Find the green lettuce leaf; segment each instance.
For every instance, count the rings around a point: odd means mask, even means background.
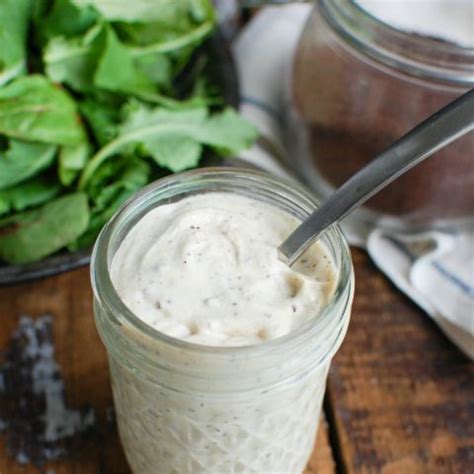
[[[0,217],[0,261],[19,263],[37,260],[65,247],[75,249],[92,243],[103,226],[125,199],[152,180],[163,175],[197,166],[204,153],[235,154],[252,144],[257,131],[230,109],[211,114],[222,106],[222,95],[213,83],[207,48],[196,49],[215,28],[216,19],[212,0],[20,0],[0,0]]]
[[[21,264],[36,261],[62,248],[86,231],[89,221],[89,211],[86,193],[74,193],[56,199],[45,204],[40,208],[22,212],[0,221],[0,259],[12,264]]]
[[[53,163],[57,148],[56,146],[37,143],[30,143],[14,140],[10,140],[9,147],[6,151],[0,153],[0,190],[10,187],[31,177],[48,167]]]
[[[75,250],[92,244],[103,226],[112,216],[124,201],[149,182],[151,177],[151,169],[149,165],[141,159],[130,157],[121,157],[121,158],[105,162],[96,172],[90,182],[88,188],[88,193],[92,202],[92,208],[90,222],[88,230],[76,241],[67,246],[71,250]]]
[[[68,0],[53,0],[50,8],[43,7],[34,18],[37,35],[40,44],[44,44],[52,38],[57,37],[68,38],[85,34],[100,18],[99,12],[90,6],[78,7]],[[38,0],[33,1],[38,4]]]
[[[31,4],[31,0],[1,0],[0,11],[0,87],[12,79],[22,74],[26,71],[26,49],[29,14]]]
[[[76,91],[82,92],[86,92],[93,87],[93,78],[100,57],[103,51],[105,44],[105,32],[102,25],[96,25],[89,30],[84,36],[71,38],[66,38],[62,36],[53,37],[46,46],[43,52],[43,59],[46,74],[52,81],[66,84]]]
[[[173,76],[173,71],[171,61],[166,55],[156,53],[135,57],[133,59],[134,65],[146,78],[158,87],[168,89],[171,87]]]
[[[92,178],[87,189],[88,193],[93,204],[93,211],[102,210],[107,207],[111,200],[113,200],[113,193],[118,189],[135,190],[145,185],[148,181],[151,175],[151,169],[149,164],[140,158],[135,157],[123,156],[104,163],[96,172]]]
[[[83,142],[78,145],[72,146],[65,146],[60,149],[58,164],[58,174],[60,182],[65,186],[71,185],[80,172],[84,167],[90,154],[90,146],[88,142]]]
[[[74,101],[67,92],[56,86],[43,76],[37,75],[32,75],[18,78],[6,86],[0,89],[0,133],[13,138],[30,141],[36,141],[45,143],[65,145],[76,145],[85,141],[85,134]]]
[[[49,178],[41,177],[36,177],[22,183],[0,191],[0,215],[7,214],[12,211],[22,211],[28,208],[42,204],[52,199],[59,194],[61,187],[57,182]]]
[[[97,66],[94,77],[94,86],[115,92],[125,93],[152,92],[155,90],[155,85],[135,63],[129,51],[120,41],[111,27],[106,28],[106,44]]]
[[[213,11],[213,7],[209,0],[134,0],[133,5],[133,9],[129,0],[115,0],[111,1],[97,0],[72,0],[73,4],[80,8],[92,6],[105,18],[109,21],[117,21],[149,23],[158,20],[168,24],[178,24],[184,21],[190,15],[199,20],[209,15],[209,11]]]
[[[160,167],[167,168],[173,172],[177,172],[197,166],[201,157],[203,147],[199,142],[190,137],[175,135],[157,137],[146,142],[145,149]]]
[[[207,145],[222,155],[236,154],[251,145],[257,137],[257,130],[230,108],[210,116],[206,108],[195,108],[187,110],[167,110],[159,108],[150,109],[143,105],[138,105],[130,113],[120,130],[121,132],[117,138],[98,151],[85,167],[80,178],[79,186],[83,189],[97,168],[108,158],[118,153],[124,148],[134,144],[155,159],[158,164],[173,171],[179,171],[196,165],[199,158],[197,154],[202,145]],[[183,146],[178,151],[182,151],[183,157],[174,151],[172,145],[183,141]]]
[[[107,103],[103,100],[97,100],[92,98],[88,98],[79,104],[79,108],[87,123],[98,145],[103,146],[115,138],[118,133],[118,124],[120,117],[120,110],[112,105]]]

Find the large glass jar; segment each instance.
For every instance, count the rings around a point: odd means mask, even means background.
[[[165,178],[147,187],[121,209],[104,228],[97,241],[91,267],[96,325],[108,352],[118,427],[127,458],[133,471],[138,474],[179,474],[268,473],[301,474],[312,450],[330,361],[341,343],[348,325],[353,294],[353,272],[350,255],[346,242],[337,228],[331,230],[322,238],[334,260],[338,273],[335,293],[326,308],[293,333],[259,345],[230,348],[209,347],[193,344],[167,336],[144,323],[125,306],[115,291],[109,275],[110,264],[119,245],[133,225],[146,213],[157,206],[192,195],[213,191],[237,193],[270,203],[302,219],[317,206],[313,197],[300,187],[253,171],[217,168],[190,172]]]
[[[399,31],[379,21],[350,0],[321,0],[316,3],[301,37],[295,58],[292,84],[293,120],[292,129],[296,137],[294,163],[301,175],[321,197],[325,197],[385,148],[421,121],[466,91],[474,85],[474,50],[429,37]],[[405,229],[412,228],[460,225],[474,221],[474,133],[470,133],[439,152],[400,178],[369,201],[364,210],[358,213],[359,218],[386,226]]]

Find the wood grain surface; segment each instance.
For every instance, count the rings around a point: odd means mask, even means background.
[[[468,474],[474,472],[474,364],[449,341],[428,316],[394,288],[384,276],[376,270],[362,252],[353,252],[356,274],[356,293],[351,322],[347,337],[331,368],[327,396],[327,414],[337,441],[337,458],[341,464],[341,472],[354,473],[411,474],[439,473]]]
[[[325,405],[325,416],[319,430],[317,444],[305,474],[366,473],[401,474],[434,473],[474,473],[474,408],[473,365],[443,335],[427,316],[407,300],[379,274],[362,251],[354,251],[357,285],[353,315],[348,335],[331,368]],[[29,315],[35,318],[44,314],[53,314],[56,355],[65,382],[67,403],[70,408],[93,406],[97,415],[96,428],[86,436],[72,440],[69,458],[40,467],[22,466],[8,456],[5,449],[5,433],[0,436],[0,474],[7,474],[115,474],[130,474],[118,438],[115,425],[110,416],[112,403],[105,351],[97,335],[93,321],[88,269],[83,269],[33,283],[0,289],[0,349],[5,349],[21,315]]]

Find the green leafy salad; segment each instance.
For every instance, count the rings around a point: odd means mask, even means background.
[[[0,4],[0,261],[15,265],[39,260],[65,247],[72,251],[92,244],[101,228],[123,201],[147,183],[169,173],[195,167],[206,151],[221,155],[233,155],[251,145],[256,137],[255,129],[230,108],[225,108],[218,91],[207,76],[205,61],[193,61],[196,49],[215,29],[215,12],[210,0],[2,0]],[[181,82],[188,82],[184,91]]]

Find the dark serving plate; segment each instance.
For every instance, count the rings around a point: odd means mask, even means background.
[[[208,73],[212,81],[221,91],[226,103],[237,108],[239,103],[239,87],[237,74],[229,43],[224,38],[221,32],[217,31],[213,36],[209,38],[203,46],[199,48],[194,56],[190,61],[189,68],[198,62],[201,54],[205,50],[210,59],[207,68]],[[40,261],[29,264],[19,265],[5,265],[0,262],[0,285],[10,285],[39,279],[75,269],[88,264],[90,260],[92,248],[89,248],[74,252],[61,251]],[[240,160],[212,158],[203,161],[203,165],[225,165],[234,166],[238,164]],[[184,70],[183,81],[187,78]]]

